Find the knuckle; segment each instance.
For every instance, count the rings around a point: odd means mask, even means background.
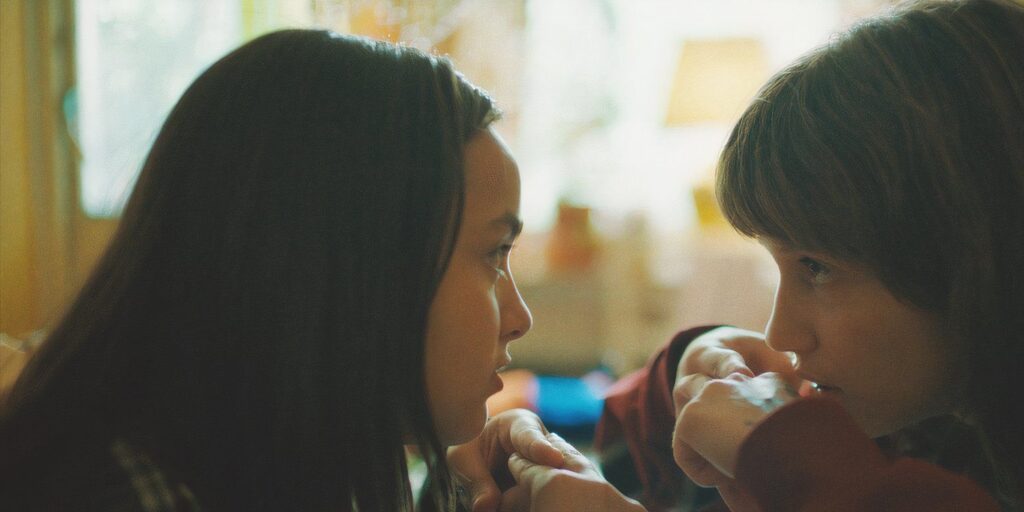
[[[571,474],[564,471],[559,471],[555,470],[549,477],[549,485],[554,488],[558,488],[570,486],[575,478]]]
[[[723,379],[714,379],[707,382],[704,386],[704,392],[708,394],[715,393],[727,392],[731,390],[734,381],[743,379],[735,374]]]
[[[728,375],[722,379],[726,381],[737,382],[743,382],[748,379],[743,375],[739,373],[732,373]]]
[[[672,393],[673,398],[677,405],[677,409],[683,404],[687,402],[691,397],[688,390],[684,384],[684,381],[681,381],[674,386]]]
[[[704,413],[700,403],[695,402],[691,402],[684,407],[680,413],[676,425],[674,433],[680,440],[684,441],[692,439],[698,433],[703,422],[702,417]]]

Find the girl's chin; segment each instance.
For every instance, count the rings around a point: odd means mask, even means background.
[[[439,431],[438,435],[442,444],[446,446],[452,446],[466,443],[474,439],[480,435],[483,430],[487,417],[488,416],[485,407],[480,413],[471,418],[467,418],[463,421],[444,431]]]

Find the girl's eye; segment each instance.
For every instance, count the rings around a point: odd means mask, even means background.
[[[512,249],[512,244],[503,244],[490,253],[489,258],[490,263],[498,274],[498,277],[504,277],[506,273],[505,269],[509,255]]]
[[[814,259],[807,257],[800,258],[800,263],[805,266],[810,275],[812,282],[816,284],[827,282],[830,276],[830,271],[828,267]]]

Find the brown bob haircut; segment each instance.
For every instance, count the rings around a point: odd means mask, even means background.
[[[987,450],[994,493],[1011,507],[1020,506],[1024,444],[1020,379],[1024,370],[1024,8],[1007,0],[913,2],[858,25],[776,75],[765,85],[733,130],[720,159],[717,182],[719,202],[730,223],[745,236],[772,238],[805,250],[822,252],[869,269],[899,298],[943,317],[953,338],[968,345],[970,377],[963,413],[976,425]]]

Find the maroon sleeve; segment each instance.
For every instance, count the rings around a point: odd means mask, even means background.
[[[703,326],[680,332],[650,359],[645,367],[620,379],[607,391],[603,412],[595,431],[595,448],[599,454],[607,454],[624,443],[632,460],[635,471],[643,490],[639,500],[647,507],[656,510],[676,506],[686,478],[674,461],[671,443],[675,420],[672,392],[679,360],[686,347],[693,339],[718,326]]]
[[[838,402],[828,397],[812,397],[789,403],[760,422],[739,448],[736,475],[737,482],[755,497],[765,511],[863,511],[867,510],[906,511],[947,511],[998,512],[1000,508],[991,496],[966,477],[954,474],[926,462],[908,458],[888,459],[870,438],[863,433]]]

